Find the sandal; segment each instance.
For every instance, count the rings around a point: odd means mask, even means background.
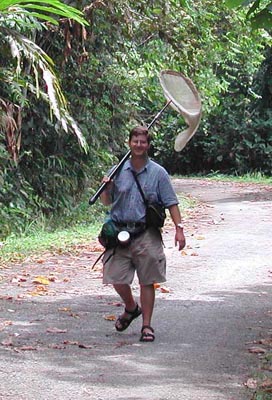
[[[125,307],[125,313],[129,314],[130,317],[128,318],[124,318],[126,317],[119,316],[115,324],[115,327],[117,331],[121,332],[127,329],[133,320],[135,319],[142,314],[142,311],[138,304],[136,302],[136,306],[134,310],[135,311],[128,311]]]
[[[143,342],[153,342],[155,339],[154,330],[151,326],[145,325],[144,325],[141,330],[141,334],[140,341]],[[144,332],[145,329],[147,329],[152,332]]]

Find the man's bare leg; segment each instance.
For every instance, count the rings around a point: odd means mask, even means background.
[[[119,295],[123,301],[127,310],[132,311],[135,309],[136,305],[136,303],[132,293],[130,285],[126,284],[113,284],[114,288]]]
[[[151,321],[154,307],[155,299],[155,289],[153,284],[149,285],[141,285],[141,293],[140,295],[143,319],[143,326],[151,327]],[[146,333],[153,334],[152,330],[148,328],[144,328],[142,333]]]
[[[115,326],[118,331],[122,331],[123,330],[127,328],[125,326],[130,324],[131,321],[141,314],[141,311],[136,302],[132,293],[130,285],[126,284],[114,284],[113,286],[123,301],[125,305],[125,309],[122,315],[119,316],[116,322]],[[126,323],[126,320],[130,321],[129,324]]]

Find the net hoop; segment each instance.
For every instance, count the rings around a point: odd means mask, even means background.
[[[158,77],[165,96],[168,101],[170,101],[170,106],[182,115],[189,127],[177,135],[175,141],[174,149],[178,152],[182,150],[195,133],[200,123],[202,110],[201,98],[195,86],[191,80],[183,74],[179,72],[168,70],[163,70]]]

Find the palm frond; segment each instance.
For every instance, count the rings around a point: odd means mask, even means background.
[[[61,89],[60,83],[57,76],[54,71],[54,62],[41,48],[29,39],[17,32],[8,28],[0,27],[1,32],[5,34],[5,39],[9,42],[12,54],[12,55],[17,61],[17,65],[16,69],[18,76],[21,72],[21,58],[22,56],[30,62],[35,78],[36,85],[31,87],[31,90],[38,98],[41,94],[39,81],[40,75],[39,71],[42,71],[42,77],[46,86],[46,93],[43,93],[43,97],[49,104],[52,112],[67,133],[70,128],[76,135],[80,143],[86,151],[87,149],[87,144],[80,129],[68,111],[67,102],[65,97]]]
[[[82,12],[57,0],[0,0],[0,36],[1,40],[9,44],[12,57],[16,60],[16,69],[14,77],[14,81],[20,76],[25,89],[28,89],[38,97],[41,96],[49,105],[52,113],[60,123],[62,127],[66,132],[70,129],[75,133],[82,147],[87,151],[87,145],[83,135],[80,129],[75,121],[69,113],[66,99],[61,89],[60,83],[54,69],[54,62],[37,44],[22,34],[25,29],[29,29],[31,24],[35,25],[35,21],[37,21],[35,28],[40,29],[43,25],[36,19],[40,19],[50,23],[58,24],[58,18],[61,17],[72,19],[82,25],[88,25],[88,23],[84,18]],[[33,75],[35,80],[35,85],[33,85],[26,79],[24,79],[22,72],[22,60],[28,60]],[[45,84],[46,92],[40,89],[40,83],[41,75]],[[2,80],[7,82],[8,76],[7,77]]]
[[[9,13],[17,13],[21,12],[15,8],[18,7],[23,9],[32,11],[34,16],[35,13],[32,10],[40,10],[40,13],[36,13],[36,17],[42,19],[47,20],[50,22],[55,21],[52,23],[58,24],[58,20],[52,16],[57,15],[77,21],[80,25],[88,25],[88,22],[84,18],[82,11],[70,6],[65,4],[58,0],[20,0],[2,0],[0,3],[0,13],[4,14]],[[46,14],[50,12],[50,15]]]

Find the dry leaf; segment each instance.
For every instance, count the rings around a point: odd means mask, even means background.
[[[65,340],[63,343],[63,344],[68,345],[79,345],[79,343],[75,341],[73,341]]]
[[[68,331],[65,329],[61,329],[54,327],[50,328],[47,328],[46,332],[51,333],[65,333]]]
[[[195,237],[197,241],[198,240],[203,240],[206,238],[204,236],[200,235],[199,235]]]
[[[12,339],[13,338],[9,337],[7,338],[3,341],[0,343],[4,346],[13,346]]]
[[[272,380],[268,378],[269,379],[264,380],[260,385],[261,388],[266,389],[272,389]]]
[[[116,316],[114,315],[108,315],[106,316],[105,314],[104,319],[110,321],[115,321],[116,320]]]
[[[18,350],[25,351],[30,351],[37,350],[37,348],[33,346],[24,346],[17,348]]]
[[[61,350],[66,348],[64,347],[66,346],[59,344],[51,344],[47,347],[54,349],[61,349]]]
[[[198,256],[199,254],[194,252],[189,255],[193,256]]]
[[[49,285],[50,282],[49,279],[43,276],[37,276],[33,281],[33,283],[37,284],[48,285]]]
[[[182,250],[181,253],[182,256],[187,256],[187,252],[184,250]]]
[[[9,321],[6,321],[0,322],[0,331],[2,331],[7,327],[5,326],[9,326],[13,324],[13,322],[8,320]]]
[[[266,350],[260,347],[252,347],[247,350],[251,353],[258,354],[262,354],[266,353]]]
[[[39,264],[41,264],[45,262],[45,260],[43,259],[39,259],[35,261]]]
[[[257,381],[251,378],[247,380],[248,381],[244,383],[245,386],[251,389],[256,389],[257,387]]]
[[[110,302],[106,304],[111,305],[118,307],[120,307],[124,305],[120,302]]]
[[[170,289],[162,287],[161,286],[160,291],[163,293],[170,293]]]
[[[258,342],[261,344],[271,346],[272,344],[272,338],[265,338],[267,339],[262,339]]]
[[[0,295],[0,299],[3,300],[13,300],[13,296],[7,295]]]
[[[156,283],[153,284],[153,285],[155,289],[156,289],[160,288],[160,284]]]
[[[79,348],[87,349],[91,349],[93,347],[90,345],[86,345],[81,343],[79,344],[78,345]]]
[[[48,289],[45,287],[41,285],[37,286],[35,290],[30,292],[27,292],[32,296],[38,296],[47,295],[48,293]]]

